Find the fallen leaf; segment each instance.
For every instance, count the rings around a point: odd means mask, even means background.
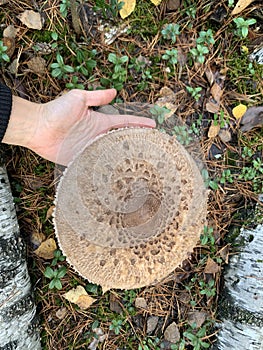
[[[220,100],[223,93],[223,91],[219,84],[215,82],[214,84],[213,82],[212,88],[211,86],[210,92],[214,100],[218,103],[220,103]]]
[[[9,2],[9,0],[0,0],[0,5],[1,5],[5,4]]]
[[[241,13],[244,9],[250,5],[254,0],[239,0],[236,5],[234,9],[233,9],[231,14],[234,15]]]
[[[259,106],[255,107],[252,107],[248,108],[246,112],[243,116],[241,120],[241,125],[242,123],[241,130],[243,132],[249,131],[252,129],[256,127],[261,127],[263,124],[263,106]]]
[[[220,252],[218,252],[223,260],[224,260],[225,263],[228,264],[229,258],[229,253],[230,249],[229,245],[227,245],[225,246],[218,251]]]
[[[110,310],[119,314],[123,313],[123,308],[121,307],[121,303],[119,299],[114,295],[116,294],[110,293],[109,304]]]
[[[19,31],[18,27],[17,30],[13,25],[9,25],[8,27],[4,29],[3,33],[3,37],[11,38],[15,38],[17,34]]]
[[[193,311],[188,313],[188,323],[191,325],[195,324],[197,329],[199,329],[207,319],[208,314],[202,311]]]
[[[178,9],[178,7],[179,9],[181,5],[181,1],[179,0],[168,0],[167,5],[167,9],[170,11],[174,11]]]
[[[222,142],[226,143],[231,141],[232,138],[231,133],[228,129],[220,129],[220,130],[218,134],[218,135]]]
[[[119,0],[119,2],[124,2],[124,4],[119,12],[122,19],[125,19],[127,17],[134,11],[136,3],[136,0]]]
[[[220,125],[218,124],[212,123],[210,126],[208,133],[208,137],[211,138],[213,138],[217,136],[219,132],[220,128]]]
[[[12,56],[15,50],[16,42],[15,44],[15,39],[10,37],[3,37],[2,41],[3,41],[4,46],[8,47],[7,48],[7,49],[5,53],[10,57]]]
[[[29,28],[32,29],[42,30],[42,23],[40,13],[36,12],[35,12],[32,10],[25,10],[23,13],[18,16],[18,19]]]
[[[47,211],[46,216],[46,220],[47,220],[52,217],[53,212],[55,208],[55,207],[53,204]]]
[[[34,252],[36,255],[44,259],[53,259],[54,257],[54,252],[57,248],[57,246],[55,241],[53,238],[49,238],[40,244],[40,245]]]
[[[204,271],[205,274],[215,274],[219,272],[220,272],[221,268],[214,260],[209,257],[206,264]]]
[[[156,6],[158,6],[161,2],[163,0],[149,0]]]
[[[67,313],[67,308],[65,307],[63,307],[59,309],[56,313],[56,317],[59,319],[64,319]]]
[[[220,108],[220,104],[219,104],[211,98],[206,104],[206,110],[209,112],[215,114],[213,113],[218,113]]]
[[[27,62],[28,68],[33,72],[41,75],[45,73],[46,69],[46,60],[44,58],[37,56],[35,57],[34,57]]]
[[[95,302],[96,300],[88,295],[88,294],[83,286],[78,285],[77,287],[70,290],[67,293],[63,294],[63,297],[69,301],[77,305],[82,309],[84,310],[89,308],[91,304]]]
[[[135,307],[138,308],[147,309],[148,307],[147,303],[145,299],[146,298],[141,297],[137,297],[135,300]]]
[[[240,104],[238,105],[232,109],[232,113],[235,118],[238,119],[242,118],[245,113],[246,113],[247,109],[246,105]]]
[[[35,247],[39,247],[42,242],[46,239],[46,236],[41,232],[33,232],[30,238],[30,241]]]

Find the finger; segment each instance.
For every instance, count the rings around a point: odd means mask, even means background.
[[[89,91],[79,90],[84,96],[86,101],[86,105],[89,107],[90,106],[99,106],[104,105],[109,103],[115,98],[116,94],[116,90],[114,89],[106,89],[108,90],[103,90]]]
[[[133,116],[129,115],[108,115],[96,112],[93,111],[92,113],[95,117],[100,126],[100,133],[103,133],[115,128],[136,127],[141,127],[152,128],[156,127],[156,125],[155,121],[149,118]]]

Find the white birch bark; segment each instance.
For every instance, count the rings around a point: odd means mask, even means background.
[[[219,307],[219,313],[222,321],[217,341],[213,348],[219,350],[263,350],[263,253],[263,225],[259,225],[255,230],[243,230],[238,238],[244,240],[244,245],[240,253],[231,258],[229,267],[225,275],[225,285],[223,293],[222,301]]]
[[[25,248],[21,239],[10,187],[5,167],[0,166],[0,350],[41,350],[38,323],[36,317],[36,309],[33,298],[25,257]]]

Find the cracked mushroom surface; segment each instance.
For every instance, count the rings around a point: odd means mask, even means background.
[[[97,138],[84,149],[67,168],[58,186],[56,197],[56,207],[54,217],[55,230],[61,248],[68,261],[78,273],[93,283],[101,285],[104,292],[111,288],[128,289],[138,288],[159,282],[183,262],[195,247],[205,223],[207,194],[200,172],[191,156],[175,138],[153,129],[132,128],[114,131]]]

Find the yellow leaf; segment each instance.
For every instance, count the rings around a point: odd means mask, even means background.
[[[241,45],[241,50],[246,54],[250,53],[249,52],[249,50],[247,46],[243,45],[242,47]]]
[[[34,251],[35,254],[44,259],[53,259],[54,257],[54,252],[57,248],[57,246],[55,240],[52,238],[50,238],[41,243],[39,247]]]
[[[241,117],[246,113],[247,109],[246,105],[240,104],[238,105],[232,109],[233,116],[237,119],[243,118]]]
[[[88,295],[84,287],[79,285],[79,286],[70,290],[62,296],[64,297],[64,298],[73,303],[77,305],[82,309],[84,310],[88,308],[89,308],[90,305],[96,301],[97,300],[93,298]]]
[[[134,11],[136,3],[136,0],[119,0],[119,2],[124,2],[124,4],[119,12],[122,19],[125,19],[127,17]]]
[[[245,8],[251,4],[254,0],[239,0],[236,5],[231,14],[234,15],[241,13]]]
[[[162,0],[151,0],[152,3],[157,6],[161,3]]]

